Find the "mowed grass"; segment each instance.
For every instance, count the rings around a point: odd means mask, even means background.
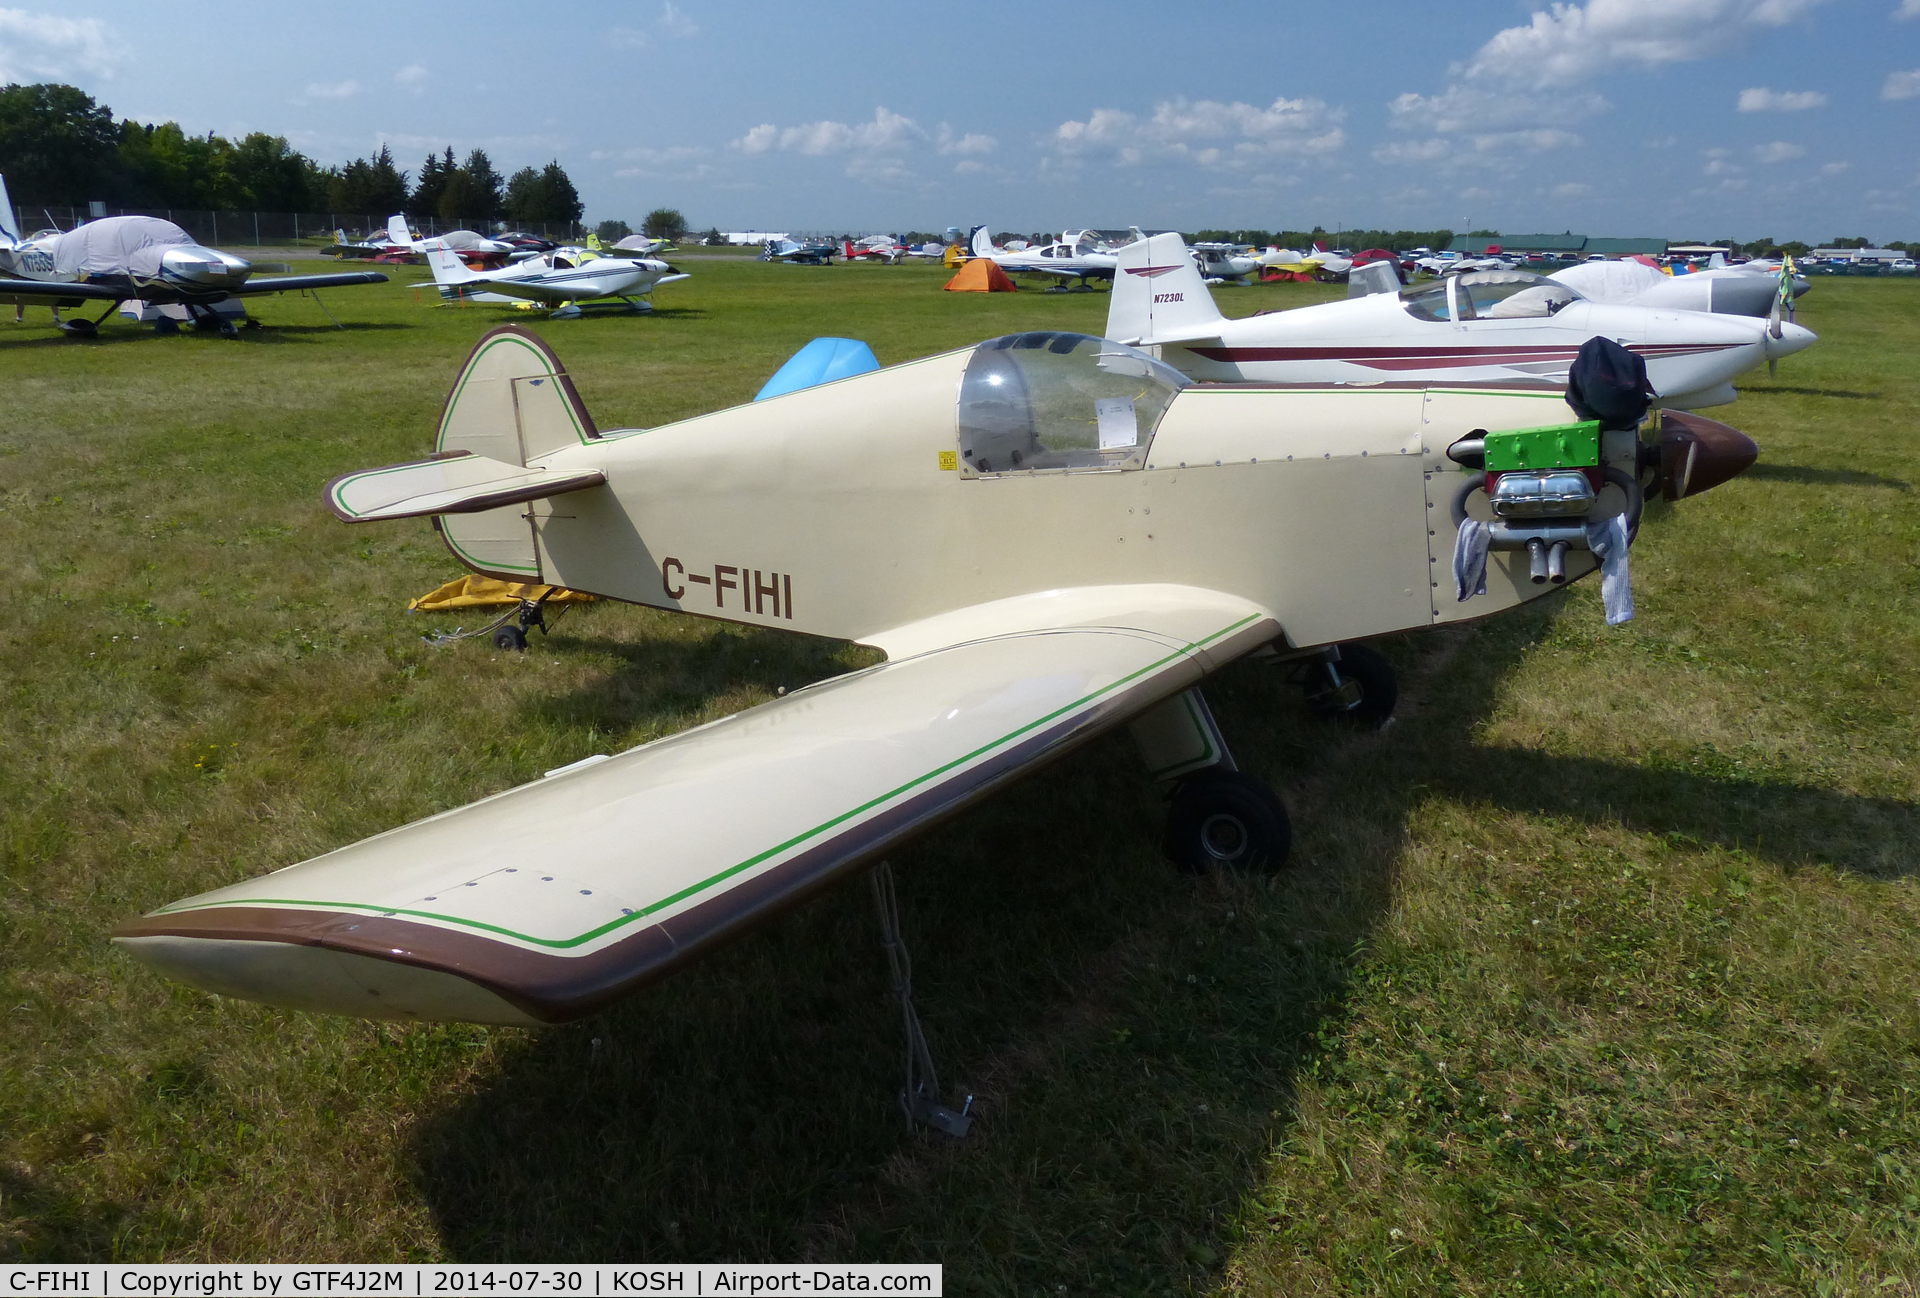
[[[857,666],[867,651],[608,604],[571,612],[525,656],[420,640],[463,619],[406,614],[403,603],[458,571],[423,523],[345,527],[319,505],[330,476],[423,454],[446,387],[476,336],[512,311],[441,307],[401,284],[329,294],[345,332],[302,298],[260,302],[265,328],[233,341],[112,326],[83,346],[39,324],[0,328],[0,532],[16,587],[0,636],[10,735],[0,747],[0,1260],[942,1261],[955,1294],[1808,1294],[1920,1289],[1920,1013],[1915,1012],[1917,748],[1920,283],[1825,280],[1801,305],[1822,340],[1718,413],[1762,442],[1762,463],[1729,486],[1651,514],[1633,557],[1639,620],[1608,629],[1588,583],[1500,620],[1385,645],[1403,672],[1402,719],[1384,733],[1331,732],[1310,722],[1282,671],[1247,661],[1208,689],[1241,763],[1283,789],[1296,819],[1295,863],[1275,879],[1186,879],[1158,860],[1159,797],[1122,734],[1100,741],[901,852],[895,860],[922,1008],[950,1092],[978,1096],[976,1133],[963,1143],[905,1130],[897,1112],[898,1028],[867,888],[851,883],[595,1019],[550,1032],[340,1021],[228,1001],[162,983],[107,945],[115,921]],[[747,399],[792,350],[821,333],[866,338],[889,363],[1026,327],[1102,328],[1104,294],[943,295],[934,267],[794,267],[692,257],[651,315],[541,324],[603,427],[650,425]],[[1219,290],[1230,314],[1324,299],[1324,288]]]

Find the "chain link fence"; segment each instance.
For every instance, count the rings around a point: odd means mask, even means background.
[[[25,235],[51,228],[67,231],[87,221],[109,216],[137,215],[161,218],[179,225],[196,241],[208,246],[300,246],[332,241],[336,231],[344,230],[349,236],[371,235],[383,240],[387,222],[386,215],[335,213],[282,213],[144,208],[116,208],[98,204],[85,207],[15,207],[15,228]],[[459,228],[485,232],[507,227],[480,217],[461,217],[452,221],[409,217],[411,228],[425,238]],[[586,227],[571,223],[525,223],[512,228],[559,242],[576,242],[585,235]]]

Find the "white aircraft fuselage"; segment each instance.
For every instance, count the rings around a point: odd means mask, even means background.
[[[1572,287],[1514,270],[1465,273],[1405,289],[1236,319],[1222,317],[1175,236],[1158,236],[1150,244],[1121,249],[1122,268],[1109,309],[1108,335],[1156,348],[1162,359],[1200,381],[1374,384],[1390,380],[1444,383],[1532,380],[1561,385],[1580,346],[1591,337],[1609,337],[1642,357],[1661,406],[1689,410],[1734,400],[1733,378],[1757,366],[1800,350],[1816,340],[1811,330],[1789,323],[1693,311],[1605,305],[1584,301]]]

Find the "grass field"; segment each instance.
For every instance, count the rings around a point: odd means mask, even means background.
[[[1639,619],[1608,629],[1588,583],[1500,620],[1383,645],[1402,672],[1402,718],[1378,734],[1320,728],[1279,670],[1245,661],[1208,689],[1241,764],[1280,786],[1296,819],[1295,863],[1276,879],[1187,879],[1160,863],[1158,798],[1122,734],[1089,746],[895,858],[923,1013],[951,1091],[978,1096],[976,1134],[959,1143],[901,1128],[896,1018],[866,887],[845,886],[594,1020],[548,1033],[331,1020],[218,999],[163,983],[108,947],[116,920],[741,707],[868,659],[865,651],[613,605],[573,611],[525,656],[420,640],[460,620],[406,614],[404,602],[458,573],[424,523],[343,527],[319,503],[333,474],[421,455],[456,366],[505,309],[439,307],[401,283],[329,295],[341,332],[308,299],[266,299],[240,341],[109,326],[83,346],[40,323],[0,329],[0,541],[17,588],[0,640],[10,737],[0,748],[0,1260],[942,1261],[950,1294],[1839,1294],[1920,1291],[1920,1004],[1917,1000],[1920,670],[1920,282],[1822,280],[1799,315],[1823,340],[1718,412],[1762,443],[1762,461],[1739,481],[1651,516],[1634,553]],[[747,399],[789,353],[819,333],[867,338],[889,363],[1026,327],[1102,328],[1104,294],[947,296],[933,267],[791,267],[691,258],[652,314],[541,324],[603,427],[650,425]],[[1304,304],[1328,290],[1283,285],[1218,293],[1230,312]]]

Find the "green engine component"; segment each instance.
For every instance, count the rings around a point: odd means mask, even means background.
[[[1583,422],[1485,433],[1484,467],[1489,472],[1559,468],[1593,467],[1599,464],[1599,421]]]

